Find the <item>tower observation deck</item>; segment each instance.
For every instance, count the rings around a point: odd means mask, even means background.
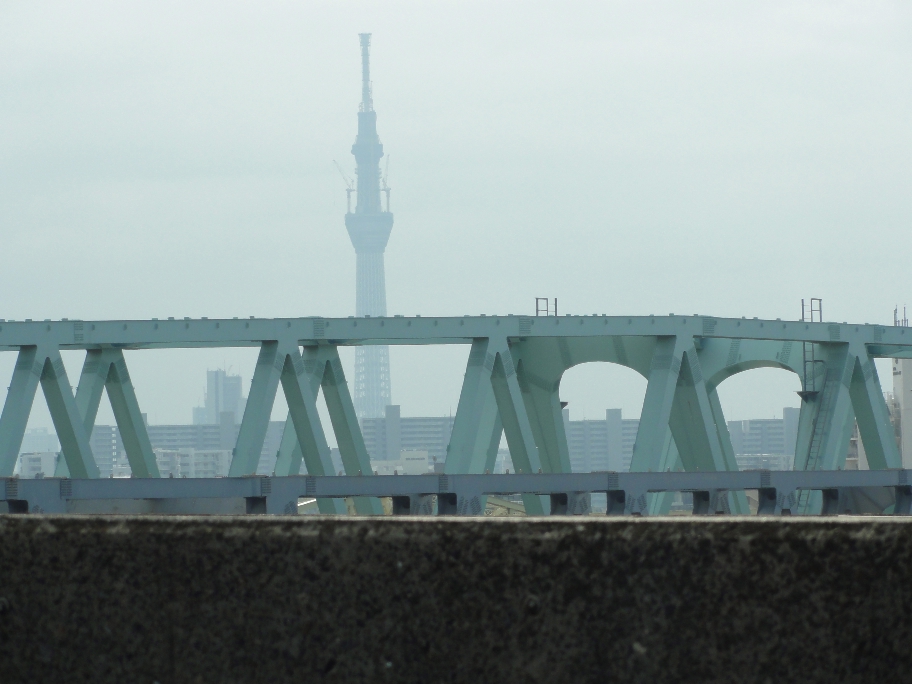
[[[345,222],[348,233],[356,252],[356,313],[358,317],[387,316],[385,285],[384,252],[393,226],[393,216],[389,209],[389,189],[381,185],[380,161],[384,153],[376,128],[376,113],[373,108],[369,58],[371,34],[360,34],[362,62],[362,96],[358,117],[358,133],[351,152],[355,156],[357,180],[355,209],[346,213]],[[357,347],[356,354],[353,406],[359,419],[381,417],[391,401],[389,354],[387,345]],[[381,191],[386,193],[386,209],[381,205]]]

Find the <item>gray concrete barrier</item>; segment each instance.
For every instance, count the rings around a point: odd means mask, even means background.
[[[0,515],[0,682],[413,682],[852,682],[905,681],[912,668],[912,523],[899,519],[520,519],[181,517],[65,517]]]

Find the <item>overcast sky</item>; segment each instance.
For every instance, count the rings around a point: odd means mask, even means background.
[[[826,320],[891,323],[894,304],[912,303],[912,269],[905,267],[910,245],[912,153],[912,6],[907,2],[376,2],[0,2],[0,317],[15,319],[349,315],[354,312],[355,256],[344,227],[345,193],[333,159],[351,173],[360,79],[358,32],[373,32],[372,71],[379,132],[388,154],[395,223],[386,258],[389,313],[436,315],[532,313],[534,296],[558,297],[564,313],[667,314],[798,318],[801,297],[822,296]],[[190,422],[190,407],[202,399],[205,369],[229,364],[249,383],[256,351],[134,352],[128,358],[139,395],[153,422]],[[407,415],[439,415],[455,410],[467,349],[392,351],[393,397]],[[628,370],[592,371],[590,366],[572,370],[562,390],[574,417],[597,417],[613,406],[637,416],[645,383]],[[777,371],[753,371],[721,388],[728,418],[769,417],[796,402],[797,377]],[[81,360],[71,354],[66,360],[74,385]],[[33,424],[49,424],[40,398]],[[14,359],[3,358],[0,370],[8,378]]]

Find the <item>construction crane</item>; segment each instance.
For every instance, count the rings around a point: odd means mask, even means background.
[[[355,190],[355,186],[354,181],[347,176],[336,160],[332,160],[346,185],[347,201],[347,213],[351,213],[351,198],[352,194]],[[387,204],[389,203],[387,194]]]
[[[389,213],[390,209],[390,194],[391,190],[387,183],[389,167],[390,155],[386,155],[386,159],[384,172],[381,178],[381,191],[386,194],[386,212]]]

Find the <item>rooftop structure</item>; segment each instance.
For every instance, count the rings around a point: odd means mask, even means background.
[[[242,420],[246,397],[243,396],[242,379],[239,375],[229,373],[225,370],[207,370],[207,388],[203,406],[193,408],[193,425],[209,425],[218,424],[221,420],[221,413],[226,412],[233,414],[235,422],[239,424]]]

